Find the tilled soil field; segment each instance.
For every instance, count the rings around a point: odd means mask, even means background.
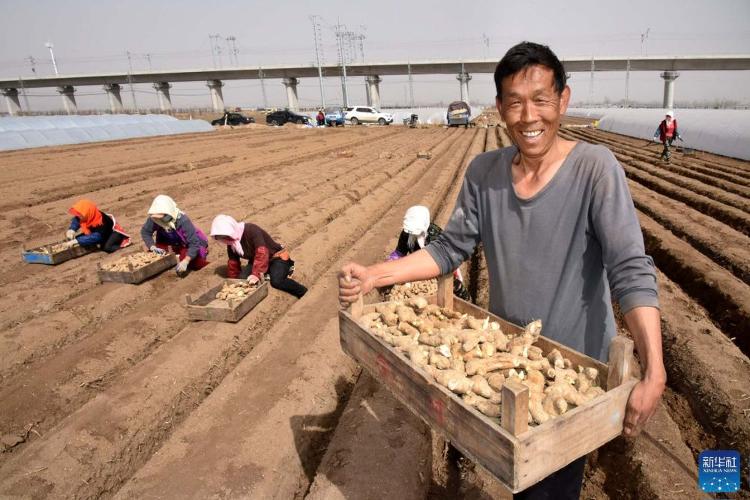
[[[503,127],[466,129],[378,127],[314,130],[257,126],[213,133],[2,153],[3,177],[0,223],[0,329],[0,497],[155,498],[484,498],[506,496],[498,484],[443,442],[341,352],[338,342],[335,272],[347,260],[376,262],[395,245],[404,210],[415,203],[427,204],[442,226],[450,214],[464,170],[475,154],[509,144]],[[749,268],[750,164],[701,153],[696,158],[675,154],[670,166],[658,162],[658,150],[640,141],[588,129],[568,129],[564,136],[608,145],[626,169],[648,247],[659,268],[666,358],[671,383],[662,408],[642,438],[631,442],[618,439],[590,457],[584,494],[592,498],[692,498],[696,493],[695,455],[704,448],[733,448],[750,457]],[[296,265],[295,278],[311,289],[300,301],[275,290],[238,324],[189,322],[182,307],[185,293],[196,295],[219,281],[225,265],[225,250],[211,242],[210,266],[181,280],[171,270],[138,286],[96,282],[96,264],[113,258],[97,252],[54,267],[21,264],[19,248],[61,239],[67,225],[67,209],[79,196],[93,199],[139,241],[138,232],[153,196],[169,193],[205,232],[218,212],[258,223],[289,248]],[[463,270],[476,303],[487,304],[486,266],[480,248]],[[416,153],[430,150],[432,159],[418,159]]]

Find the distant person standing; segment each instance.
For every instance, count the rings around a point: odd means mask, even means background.
[[[324,126],[325,124],[325,115],[323,112],[323,110],[319,110],[316,116],[317,125],[320,126]]]
[[[673,141],[677,139],[683,140],[682,139],[678,132],[678,125],[672,110],[666,112],[665,118],[659,125],[654,134],[654,140],[658,139],[663,145],[663,149],[660,158],[668,162],[670,161],[671,155],[669,148],[671,147]]]

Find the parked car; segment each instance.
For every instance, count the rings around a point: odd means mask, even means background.
[[[266,115],[266,123],[273,126],[283,125],[288,122],[300,124],[306,124],[311,123],[310,117],[287,110],[279,110]]]
[[[325,109],[325,126],[345,126],[345,113],[342,107],[329,107]]]
[[[347,111],[345,115],[345,119],[350,121],[352,125],[356,125],[360,123],[377,123],[381,125],[390,125],[393,121],[393,115],[388,113],[384,113],[376,108],[367,106],[356,106]]]
[[[255,119],[251,117],[247,117],[239,113],[233,112],[225,112],[223,116],[212,121],[210,125],[239,125],[244,124],[255,123]]]
[[[447,118],[447,123],[449,127],[462,125],[466,127],[470,126],[470,119],[471,111],[469,105],[462,101],[455,101],[449,105],[446,118]]]

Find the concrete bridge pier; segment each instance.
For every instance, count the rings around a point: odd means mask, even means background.
[[[161,112],[166,112],[168,113],[172,111],[172,105],[171,101],[170,92],[171,85],[167,82],[156,82],[153,86],[157,92],[157,96]]]
[[[7,108],[9,115],[14,116],[18,115],[21,110],[20,102],[18,95],[18,90],[15,88],[6,88],[2,90],[2,93],[5,97]]]
[[[64,108],[67,114],[77,114],[77,105],[74,94],[76,90],[72,85],[65,85],[57,87],[57,91],[61,94]]]
[[[468,82],[472,79],[471,75],[466,72],[462,72],[458,74],[457,79],[460,83],[460,100],[464,102],[469,103],[469,89]]]
[[[665,71],[660,75],[664,80],[663,108],[672,110],[674,106],[674,84],[675,80],[679,77],[679,73],[675,71]]]
[[[297,91],[297,86],[299,82],[298,78],[292,77],[286,77],[281,80],[286,89],[288,105],[288,109],[292,111],[299,111],[299,103]]]
[[[103,88],[107,94],[111,113],[114,114],[121,113],[123,110],[123,105],[121,95],[121,89],[120,84],[114,83],[104,85]]]
[[[381,105],[381,102],[379,90],[379,83],[383,80],[377,75],[368,75],[366,78],[366,83],[367,81],[369,91],[368,94],[368,104],[373,107],[380,109]]]
[[[210,90],[211,95],[211,99],[213,110],[217,112],[223,112],[225,109],[222,90],[221,89],[224,85],[221,80],[210,80],[206,83]]]

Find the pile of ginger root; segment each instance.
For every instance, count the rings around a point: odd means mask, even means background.
[[[437,279],[431,279],[429,280],[417,281],[394,285],[387,290],[384,296],[386,301],[405,301],[413,297],[434,295],[437,291],[438,287],[437,283]]]
[[[221,289],[216,294],[215,298],[220,300],[229,301],[244,299],[251,294],[258,288],[256,285],[252,285],[246,281],[239,281],[241,282],[229,283],[224,283]]]
[[[138,252],[132,254],[126,255],[113,262],[101,264],[103,270],[113,272],[126,272],[144,267],[163,258],[163,256],[152,252]]]
[[[411,297],[402,302],[397,301],[377,304],[374,312],[363,314],[358,320],[361,325],[403,354],[414,364],[429,374],[439,383],[463,399],[464,403],[473,407],[488,417],[495,419],[501,416],[501,390],[505,382],[513,379],[529,388],[528,424],[539,425],[565,413],[573,407],[581,405],[606,392],[599,386],[599,374],[596,368],[580,366],[575,370],[570,362],[556,348],[546,354],[535,344],[541,333],[541,320],[530,322],[519,335],[502,331],[500,324],[487,318],[483,320],[429,303],[425,297]]]

